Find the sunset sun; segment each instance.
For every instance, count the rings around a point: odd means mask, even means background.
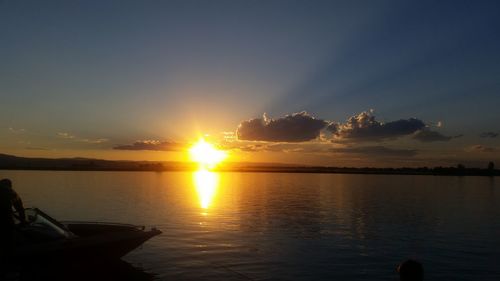
[[[206,168],[212,168],[227,158],[227,153],[223,151],[217,149],[211,144],[207,142],[203,139],[201,139],[191,147],[189,151],[191,159],[192,160],[198,163],[201,167]]]

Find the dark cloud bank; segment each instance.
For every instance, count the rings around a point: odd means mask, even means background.
[[[184,147],[183,145],[179,143],[166,141],[150,140],[144,140],[142,141],[137,141],[132,144],[128,145],[120,145],[113,147],[113,149],[118,150],[140,150],[161,151],[178,151],[183,149]]]
[[[452,140],[452,139],[461,137],[464,135],[449,136],[445,136],[437,132],[426,129],[425,129],[417,131],[412,138],[419,141],[424,142],[437,142],[441,141],[444,142]]]
[[[328,122],[323,120],[314,118],[305,112],[300,112],[277,119],[268,118],[265,114],[262,118],[257,118],[242,122],[238,127],[237,132],[237,136],[239,140],[259,141],[278,142],[301,142],[313,140],[319,137],[321,130],[327,126]]]
[[[301,142],[310,141],[318,138],[323,130],[330,132],[333,135],[331,141],[345,143],[376,142],[395,139],[408,136],[417,141],[426,142],[448,141],[461,136],[445,136],[438,132],[430,130],[426,124],[421,120],[416,118],[402,119],[385,123],[378,121],[372,112],[366,111],[353,116],[347,119],[346,123],[338,123],[315,118],[305,112],[296,113],[282,118],[274,119],[267,118],[265,114],[262,118],[251,119],[240,124],[237,130],[237,136],[239,140],[254,141],[281,142]]]
[[[489,147],[481,145],[474,145],[467,149],[466,150],[466,151],[471,152],[478,152],[482,153],[489,152],[494,152],[496,149],[492,147]]]
[[[374,115],[369,112],[363,112],[349,118],[346,123],[338,124],[335,126],[329,126],[328,130],[332,132],[336,140],[357,142],[362,141],[379,141],[389,139],[393,139],[412,134],[420,130],[423,130],[426,126],[424,122],[415,118],[405,119],[384,123],[377,121]]]
[[[480,134],[480,137],[483,138],[495,138],[499,136],[499,133],[493,132],[489,131],[491,132],[484,132]]]

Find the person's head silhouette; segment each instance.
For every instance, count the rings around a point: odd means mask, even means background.
[[[398,266],[397,271],[399,272],[401,281],[422,281],[423,279],[423,268],[422,264],[414,260],[409,259],[403,262]]]
[[[10,188],[12,187],[12,183],[10,179],[5,178],[1,180],[0,181],[0,186],[3,187]]]

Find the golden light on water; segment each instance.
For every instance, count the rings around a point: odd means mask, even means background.
[[[194,181],[196,189],[199,199],[200,207],[207,210],[210,206],[215,196],[217,189],[219,180],[219,176],[217,173],[208,171],[209,170],[201,169],[194,173]]]
[[[227,153],[223,151],[217,149],[211,144],[207,142],[202,138],[194,145],[193,145],[189,151],[191,159],[199,164],[201,169],[210,169],[221,162],[227,158]]]
[[[197,162],[199,165],[199,170],[193,173],[193,178],[199,201],[200,207],[204,209],[208,209],[212,203],[216,193],[219,182],[219,177],[218,173],[209,171],[225,159],[227,158],[227,153],[217,149],[211,144],[201,138],[198,142],[191,147],[189,151],[191,160]]]

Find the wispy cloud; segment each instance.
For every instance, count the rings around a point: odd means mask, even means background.
[[[33,150],[44,151],[48,151],[51,149],[40,147],[25,147],[26,150]]]
[[[495,138],[499,136],[499,133],[490,131],[488,132],[484,132],[479,135],[482,138]]]
[[[281,152],[290,153],[294,152],[311,153],[316,153],[327,152],[332,146],[332,144],[328,142],[324,142],[295,143],[291,143],[281,142],[283,143],[266,142],[236,141],[235,142],[223,143],[221,148],[225,150],[237,150],[245,152]]]
[[[230,132],[221,132],[223,141],[228,142],[232,142],[237,140],[237,138],[235,132],[228,131]]]
[[[448,136],[442,135],[441,133],[427,129],[423,129],[414,133],[412,137],[414,139],[423,142],[446,142],[451,140],[455,138],[459,138],[463,136],[464,135]]]
[[[470,152],[478,152],[482,153],[487,152],[493,152],[497,150],[493,147],[489,147],[478,144],[477,145],[473,145],[469,147],[466,148],[465,151]]]
[[[103,143],[109,141],[108,139],[104,138],[95,138],[97,139],[84,138],[78,137],[72,134],[65,132],[61,132],[57,133],[57,135],[58,137],[63,139],[72,140],[76,142],[80,142],[92,144],[98,144]]]
[[[73,139],[77,138],[75,136],[70,134],[66,132],[60,132],[56,134],[58,135],[57,136],[64,139]]]
[[[25,133],[26,131],[26,130],[22,128],[18,128],[10,127],[8,128],[9,132],[16,134]]]
[[[224,148],[229,149],[234,149],[246,152],[270,152],[293,153],[304,153],[320,155],[327,157],[335,156],[336,157],[340,155],[350,157],[354,156],[357,157],[363,156],[381,158],[408,158],[416,156],[419,152],[417,149],[395,148],[391,148],[384,146],[352,146],[354,145],[342,146],[330,142],[316,143],[261,143],[242,142],[238,143],[232,143]]]
[[[138,151],[142,150],[159,151],[179,151],[185,149],[186,147],[185,145],[175,142],[166,141],[152,140],[140,140],[142,141],[137,141],[132,144],[128,145],[118,145],[112,148],[118,150],[134,150]]]
[[[108,139],[104,138],[100,138],[98,139],[79,139],[79,141],[87,143],[96,144],[104,143],[109,141]]]
[[[360,147],[355,147],[333,148],[330,150],[331,152],[349,154],[354,154],[370,156],[381,157],[412,157],[418,154],[418,150],[412,149],[398,149],[390,148],[383,146],[364,146]]]

